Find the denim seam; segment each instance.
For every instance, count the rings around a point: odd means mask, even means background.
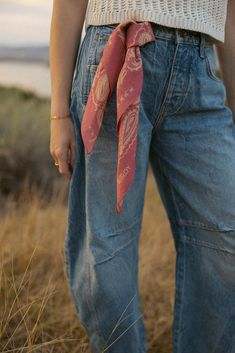
[[[144,55],[145,55],[153,61],[153,63],[157,64],[158,63],[157,59],[154,58],[153,55],[149,54],[148,51],[145,51],[146,46],[147,46],[151,43],[155,43],[153,42],[148,42],[147,44],[146,42],[144,46],[140,46],[140,50],[141,56]]]
[[[232,255],[235,255],[235,252],[231,251],[227,250],[229,249],[221,248],[219,247],[211,244],[211,243],[201,240],[196,239],[192,237],[188,236],[184,234],[183,237],[184,240],[180,240],[180,241],[189,243],[194,244],[200,246],[200,245],[206,247],[216,250],[217,250],[228,253]]]
[[[141,53],[142,53],[150,58],[153,62],[157,63],[157,60],[154,59],[152,55],[147,52],[149,51],[142,51],[142,46],[140,46]],[[191,45],[191,44],[195,46],[198,46],[198,44],[194,44],[185,42],[178,42],[178,44],[182,44]],[[157,40],[162,38],[156,38],[156,40]],[[171,39],[173,45],[173,43],[174,43]],[[150,43],[145,44],[147,45]],[[168,41],[170,41],[169,39]],[[210,47],[209,45],[208,47]]]
[[[174,77],[174,81],[173,79],[171,83],[172,89],[171,89],[169,94],[166,98],[168,99],[166,99],[168,103],[170,102],[173,96],[174,90],[175,85],[177,76],[175,74]],[[189,87],[189,79],[188,81],[188,86],[186,92],[187,94]],[[171,112],[167,112],[167,116],[169,114],[174,114],[174,111],[173,113]],[[177,109],[179,104],[180,106],[180,104],[179,102],[176,107]],[[191,66],[190,68],[190,74],[191,72]],[[184,102],[185,98],[185,96],[183,100]],[[172,110],[176,108],[174,106],[174,108]],[[192,53],[191,56],[192,58]],[[191,79],[191,74],[190,77]],[[167,103],[166,106],[168,105]],[[179,42],[178,43],[179,45]],[[175,59],[174,60],[175,62]],[[163,113],[164,115],[164,112]]]
[[[171,217],[168,218],[175,224],[186,226],[194,227],[196,228],[200,228],[211,231],[222,232],[228,232],[230,231],[235,232],[235,228],[227,226],[223,228],[222,227],[215,227],[207,225],[201,222],[198,222],[189,220],[185,220],[180,217],[180,212],[175,199],[174,191],[173,191],[171,183],[167,180],[168,185],[170,190],[173,202],[176,215],[176,220],[175,220]],[[164,178],[166,178],[165,176],[165,172],[159,157],[159,164],[162,169]],[[223,250],[219,248],[218,248],[218,250]]]
[[[206,70],[208,75],[213,81],[218,82],[222,82],[222,80],[216,77],[213,72],[211,68],[209,60],[207,56],[205,56],[206,66]]]
[[[172,186],[170,182],[168,182],[169,187],[172,197],[172,199],[174,203],[174,207],[176,211],[176,217],[177,215],[175,222],[172,218],[172,222],[177,223],[180,225],[188,226],[197,228],[201,228],[207,230],[219,232],[224,232],[224,231],[228,232],[231,231],[235,231],[235,228],[228,226],[222,227],[217,226],[214,227],[201,222],[183,219],[180,216],[180,212],[176,202],[174,192],[172,188]],[[165,175],[164,169],[162,166],[161,167]],[[159,160],[159,164],[161,165],[160,159]]]
[[[153,112],[154,112],[153,115],[153,119],[151,119],[152,129],[152,135],[154,131],[153,131],[155,120],[156,122],[156,116],[158,116],[160,114],[162,106],[165,100],[165,96],[163,94],[162,102],[160,107],[159,110],[158,108],[159,112],[157,115],[157,111],[156,107],[158,106],[159,102],[157,99],[155,102]],[[167,91],[167,84],[169,84],[169,80],[167,79],[166,78],[163,89],[161,90],[164,92],[166,88]]]
[[[81,99],[83,106],[86,106],[87,100],[93,79],[95,75],[95,71],[91,70],[90,68],[94,66],[96,66],[92,64],[96,63],[97,49],[98,44],[99,46],[99,40],[97,40],[97,30],[98,29],[94,28],[94,33],[91,33],[91,35],[89,39],[88,48],[88,55],[87,62],[84,66],[83,81],[81,88]]]
[[[165,175],[165,171],[160,160],[160,158],[158,158],[159,162],[159,164],[163,172],[163,175],[164,177],[167,181],[172,198],[176,215],[176,220],[175,220],[172,218],[170,218],[173,223],[185,226],[188,226],[197,228],[201,228],[207,230],[219,232],[224,232],[224,231],[228,232],[231,231],[235,231],[235,228],[234,228],[227,226],[223,228],[218,226],[219,227],[214,227],[201,222],[194,221],[182,219],[180,215],[180,213],[175,197],[174,191],[173,191],[171,183],[168,181]]]
[[[180,326],[182,322],[183,309],[184,297],[185,276],[185,257],[186,259],[185,252],[185,245],[183,242],[183,252],[181,255],[181,261],[179,265],[179,271],[178,276],[181,275],[182,277],[181,279],[182,283],[181,290],[181,294],[179,291],[180,288],[178,286],[176,287],[178,291],[176,294],[179,294],[177,295],[178,303],[177,301],[178,311],[178,316],[174,326],[175,331],[174,334],[174,351],[178,353],[179,341]],[[175,309],[176,310],[177,310],[176,306]]]
[[[173,60],[172,62],[170,75],[166,92],[162,103],[158,114],[153,124],[152,133],[154,133],[157,127],[160,123],[162,119],[166,107],[165,103],[168,97],[168,94],[171,87],[173,74],[174,72],[174,66],[177,54],[178,53],[179,43],[177,43],[174,54]]]
[[[103,346],[106,346],[106,340],[101,329],[101,327],[95,307],[91,299],[92,297],[91,275],[91,261],[89,261],[89,254],[92,258],[92,259],[94,263],[94,258],[89,246],[89,240],[87,232],[86,231],[85,243],[85,247],[86,257],[85,255],[86,266],[87,272],[86,270],[87,284],[87,290],[88,294],[85,299],[88,307],[90,311],[91,315],[93,315],[95,326],[96,332],[98,336],[101,340]],[[87,206],[87,202],[85,202],[85,213],[86,229],[88,228],[87,219],[87,212],[86,208]],[[84,173],[86,173],[86,163],[84,163],[84,169],[85,169]],[[87,191],[85,186],[85,200]]]
[[[63,248],[64,248],[63,252],[64,260],[65,270],[66,276],[68,280],[69,287],[71,287],[71,269],[69,259],[69,255],[68,238],[68,230],[66,230],[64,240]]]
[[[107,261],[112,259],[113,258],[121,251],[126,248],[136,239],[136,235],[132,238],[126,243],[113,253],[109,256],[103,259],[104,260],[96,261],[95,260],[94,265],[97,265],[102,264]]]
[[[78,82],[77,83],[78,75],[78,70],[80,63],[82,59],[82,55],[84,50],[85,41],[85,37],[84,37],[80,45],[79,44],[78,52],[76,60],[73,74],[72,87],[71,94],[74,91],[77,86]]]
[[[225,232],[231,231],[235,231],[235,228],[228,226],[223,227],[208,225],[204,223],[197,221],[193,221],[180,218],[178,218],[178,223],[183,225],[191,227],[200,228],[207,230],[219,232],[223,231],[221,232],[227,231]]]
[[[173,192],[171,184],[167,177],[166,178],[165,168],[164,168],[160,159],[160,157],[158,157],[158,161],[160,169],[162,176],[167,184],[169,188],[169,192],[170,192],[174,209],[175,213],[175,216],[176,220],[175,220],[169,216],[169,220],[171,220],[176,224],[178,224],[178,219],[180,218],[179,213],[180,215],[179,210],[177,206],[177,203],[174,196],[174,192]]]
[[[103,234],[105,233],[100,233],[99,229],[95,230],[94,232],[97,234],[107,237],[113,236],[124,232],[125,231],[130,229],[134,226],[140,222],[140,220],[138,219],[136,220],[132,223],[132,224],[127,227],[122,228],[117,231],[116,231],[109,233]]]
[[[178,104],[174,107],[173,107],[171,111],[167,111],[167,108],[166,110],[166,115],[169,116],[173,115],[180,110],[180,109],[183,105],[186,99],[191,87],[192,77],[192,61],[191,61],[189,73],[188,85],[186,91],[184,95],[183,100],[180,100]],[[172,85],[173,87],[171,91],[171,94],[167,97],[168,101],[170,101],[172,98],[174,90],[174,85],[176,80],[176,76],[175,79]],[[185,43],[179,42],[177,43],[179,44],[183,44]],[[191,52],[191,60],[192,58],[192,50]],[[164,114],[165,112],[163,112],[163,116]]]
[[[190,73],[188,82],[188,86],[186,92],[185,92],[183,100],[179,101],[179,103],[175,106],[173,111],[169,111],[167,112],[167,116],[170,116],[176,114],[180,109],[183,105],[187,97],[191,87],[191,80],[192,82],[191,74],[191,70]]]
[[[176,214],[176,220],[179,220],[180,218],[180,212],[178,207],[177,204],[173,190],[171,183],[168,181],[169,188],[172,198],[172,202],[173,200],[174,207]],[[163,170],[164,172],[164,169]],[[164,173],[165,175],[165,172]]]
[[[95,324],[96,331],[99,337],[102,341],[102,343],[105,347],[106,345],[106,341],[104,336],[100,328],[100,324],[98,319],[96,310],[91,300],[88,299],[92,298],[91,289],[91,272],[90,268],[91,264],[87,261],[88,257],[88,255],[86,260],[87,262],[87,280],[88,292],[89,294],[86,298],[87,305],[90,311],[93,316]],[[88,253],[89,249],[88,244],[88,240],[86,240],[86,250]]]
[[[84,69],[85,71],[86,69],[86,73],[84,73],[84,80],[82,90],[82,92],[80,92],[80,98],[83,106],[86,107],[86,106],[88,99],[88,98],[92,84],[95,75],[95,71],[94,71],[90,69],[91,65],[92,67],[95,65],[91,64],[87,64]]]
[[[105,258],[102,260],[96,262],[95,260],[94,263],[95,265],[102,264],[102,263],[107,261],[111,259],[122,250],[129,246],[133,241],[135,241],[139,234],[135,234],[131,239],[122,246],[120,247],[109,256]],[[125,229],[118,233],[112,233],[115,234],[119,234],[126,231],[128,229],[130,229],[136,225],[139,224],[140,220],[139,220],[133,224],[129,227]]]
[[[205,50],[205,59],[204,57],[206,64],[206,71],[209,77],[210,78],[214,81],[219,83],[223,82],[223,80],[216,76],[213,71],[211,65],[210,60],[209,60],[207,52]]]
[[[94,28],[94,31],[90,36],[89,48],[87,62],[88,65],[93,63],[95,62],[96,64],[96,59],[97,47],[99,43],[99,35],[97,33],[97,29]]]
[[[178,43],[181,44],[185,44],[189,45],[198,46],[200,45],[200,41],[192,42],[193,41],[183,40],[179,40]],[[168,38],[164,36],[159,35],[155,35],[155,37],[158,41],[158,39],[162,40],[171,41],[173,44],[175,41],[175,39],[173,38]],[[213,44],[214,43],[206,42],[204,46],[205,47],[211,47]]]

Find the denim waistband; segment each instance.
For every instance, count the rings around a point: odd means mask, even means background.
[[[151,25],[156,37],[168,40],[172,40],[177,42],[178,43],[183,43],[199,45],[203,40],[205,46],[211,46],[214,42],[212,37],[204,33],[198,31],[194,31],[186,29],[180,28],[176,28],[164,26],[156,23],[151,22]]]
[[[167,40],[174,41],[177,43],[181,43],[197,45],[202,44],[205,46],[212,46],[215,42],[212,37],[206,34],[201,32],[184,29],[165,26],[149,21],[151,24],[154,33],[156,38],[159,38]],[[114,24],[100,25],[103,27],[107,27],[114,28],[119,24],[117,23],[118,24]]]

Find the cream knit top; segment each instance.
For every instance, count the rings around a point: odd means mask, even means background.
[[[225,38],[225,25],[227,13],[227,4],[228,0],[89,0],[86,13],[85,22],[85,32],[89,24],[90,25],[103,25],[115,23],[119,23],[130,18],[136,21],[149,21],[157,23],[161,25],[178,28],[182,28],[205,33],[213,37],[215,42],[224,42]]]

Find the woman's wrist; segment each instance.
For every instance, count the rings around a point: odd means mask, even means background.
[[[70,103],[68,102],[62,102],[60,101],[59,103],[51,102],[51,110],[50,112],[51,116],[64,116],[69,114],[70,112]]]
[[[49,118],[52,120],[59,119],[70,118],[71,117],[71,113],[69,112],[68,114],[64,115],[53,115]]]

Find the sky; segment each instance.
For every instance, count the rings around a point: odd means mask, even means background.
[[[16,46],[27,45],[37,46],[38,45],[49,45],[49,39],[50,25],[53,1],[51,0],[0,0],[0,45]]]

